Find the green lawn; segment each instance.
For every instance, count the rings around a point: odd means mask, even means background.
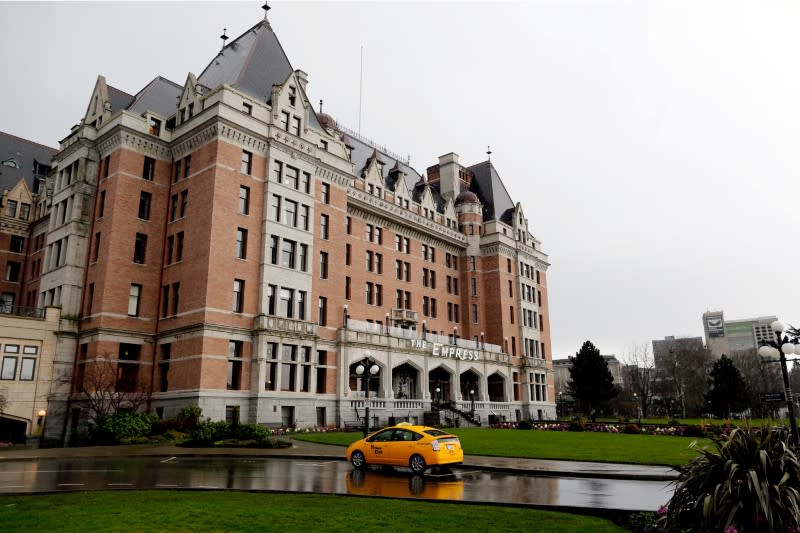
[[[57,531],[62,532],[111,531],[129,532],[232,531],[240,532],[289,531],[337,532],[370,531],[401,531],[405,533],[437,531],[496,531],[518,532],[532,529],[551,532],[594,531],[626,531],[606,520],[593,517],[519,508],[420,502],[388,499],[374,500],[341,496],[236,492],[116,491],[29,495],[0,496],[0,529],[5,532]]]
[[[695,441],[699,447],[710,444],[710,440],[681,437],[646,435],[634,435],[593,432],[569,432],[507,429],[463,428],[451,430],[461,438],[466,455],[476,455],[607,462],[678,466],[686,463],[698,453],[689,445]],[[361,433],[336,433],[314,433],[295,435],[296,439],[329,444],[348,445],[361,437]]]

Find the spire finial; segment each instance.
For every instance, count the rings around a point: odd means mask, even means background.
[[[487,145],[487,156],[489,161],[491,160],[491,156],[492,152],[489,145],[488,147]]]
[[[320,113],[322,113],[323,107],[323,101],[321,98],[319,102],[319,107]]]
[[[262,8],[265,12],[264,16],[264,20],[267,21],[267,18],[268,12],[271,8],[265,0],[264,6],[263,4]]]
[[[222,49],[224,49],[226,41],[230,38],[226,35],[226,33],[227,29],[225,28],[223,29],[223,33],[220,37],[220,38],[222,41]]]

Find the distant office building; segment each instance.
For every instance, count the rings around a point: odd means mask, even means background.
[[[568,394],[571,364],[572,357],[569,358],[553,360],[554,384],[557,399],[559,394]],[[615,355],[602,355],[605,360],[614,380],[614,384],[624,388],[624,377],[623,366]]]
[[[771,327],[771,323],[778,320],[776,316],[769,316],[725,321],[722,310],[703,313],[703,322],[707,346],[712,356],[718,358],[724,354],[728,355],[757,350],[763,341],[773,340],[773,333]]]
[[[693,354],[702,354],[705,347],[702,337],[684,337],[666,336],[661,340],[652,340],[654,361],[657,369],[663,367],[666,361],[673,360],[675,356],[680,358],[684,358]]]

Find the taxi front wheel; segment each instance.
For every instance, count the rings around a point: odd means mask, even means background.
[[[353,467],[357,469],[361,469],[365,468],[366,464],[366,460],[364,454],[360,451],[357,450],[352,453],[351,458],[351,463]]]
[[[419,455],[414,455],[410,458],[409,465],[412,472],[416,474],[420,474],[424,472],[426,465],[425,461],[423,457]]]

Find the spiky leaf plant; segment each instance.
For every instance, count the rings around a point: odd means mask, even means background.
[[[683,467],[676,484],[676,490],[668,504],[664,524],[668,530],[688,528],[693,531],[734,531],[772,531],[776,532],[799,531],[800,525],[800,462],[796,453],[788,444],[789,434],[785,428],[764,428],[757,430],[737,428],[728,435],[713,438],[713,448],[699,450],[700,455]]]

